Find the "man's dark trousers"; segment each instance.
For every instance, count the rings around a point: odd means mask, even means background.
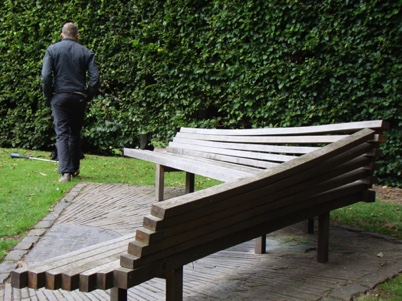
[[[83,124],[86,105],[87,101],[82,95],[73,93],[61,93],[53,95],[50,101],[55,128],[56,136],[56,144],[58,155],[59,166],[58,170],[60,174],[69,173],[71,174],[79,170],[80,166],[81,138],[81,132]]]

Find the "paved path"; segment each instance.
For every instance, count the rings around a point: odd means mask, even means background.
[[[325,264],[318,264],[315,258],[316,236],[303,234],[297,225],[270,234],[267,239],[267,254],[259,255],[253,254],[253,242],[248,242],[214,254],[185,266],[184,271],[184,299],[193,301],[204,300],[273,300],[278,301],[323,300],[350,300],[354,295],[362,293],[402,271],[402,242],[391,238],[336,226],[331,226],[329,262]],[[9,271],[22,264],[39,261],[133,232],[135,228],[142,224],[142,216],[147,214],[154,196],[154,187],[108,184],[80,183],[64,197],[49,215],[41,221],[15,249],[9,253],[5,260],[0,266],[0,301],[39,300],[109,300],[108,292],[96,291],[89,293],[58,291],[23,289],[19,290],[11,288],[7,280]],[[164,300],[164,280],[154,279],[129,290],[129,300]],[[170,197],[182,194],[182,190],[170,189],[165,196]]]

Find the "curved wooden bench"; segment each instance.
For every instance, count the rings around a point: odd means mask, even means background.
[[[85,291],[90,291],[96,288],[106,290],[111,288],[111,300],[127,300],[127,289],[155,277],[166,278],[166,300],[183,300],[183,266],[193,261],[229,247],[253,239],[295,223],[318,216],[318,236],[317,259],[320,263],[328,260],[329,220],[329,211],[361,201],[371,202],[375,200],[375,193],[370,189],[374,181],[373,173],[375,160],[379,155],[378,145],[382,138],[378,133],[387,126],[381,122],[381,126],[375,129],[363,129],[343,137],[331,143],[268,169],[263,169],[247,177],[153,204],[149,215],[144,217],[143,226],[136,231],[135,238],[123,237],[120,242],[104,243],[45,262],[12,271],[12,286],[37,288],[45,286],[51,289],[63,288],[68,290],[79,289]]]

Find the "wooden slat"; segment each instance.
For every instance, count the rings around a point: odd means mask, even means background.
[[[185,158],[191,160],[196,164],[211,164],[216,165],[216,167],[222,166],[226,166],[235,170],[239,170],[248,173],[253,174],[259,170],[264,169],[271,168],[282,163],[277,162],[273,162],[256,160],[246,158],[242,158],[225,155],[207,153],[199,151],[190,151],[187,155],[187,151],[182,149],[169,148],[169,154],[175,155],[180,158]],[[231,179],[217,179],[223,181],[228,181]]]
[[[113,275],[114,286],[121,288],[129,288],[136,285],[151,279],[155,277],[161,277],[162,279],[164,268],[164,261],[156,261],[151,263],[146,266],[138,268],[134,270],[125,268],[121,266],[121,267],[114,270]]]
[[[234,169],[238,170],[238,166],[253,167],[254,171],[258,171],[258,169],[266,169],[271,168],[277,166],[282,163],[278,162],[267,161],[255,160],[246,158],[242,158],[225,155],[207,153],[199,151],[192,151],[187,154],[187,151],[182,149],[175,149],[171,148],[170,151],[171,153],[180,154],[180,156],[191,158],[196,158],[197,162],[201,158],[203,158],[220,162],[225,162],[235,164]],[[251,174],[254,173],[251,169],[250,172]]]
[[[250,173],[241,172],[235,169],[227,168],[223,166],[219,166],[219,162],[211,162],[211,164],[204,163],[203,165],[198,164],[194,164],[194,160],[185,158],[177,155],[164,152],[159,152],[143,151],[135,149],[124,148],[123,151],[125,156],[132,157],[145,160],[161,165],[185,171],[207,177],[223,181],[232,181],[250,176]]]
[[[319,148],[317,147],[299,146],[287,145],[277,145],[255,144],[229,143],[201,140],[191,139],[187,138],[175,137],[169,146],[175,147],[175,144],[178,143],[188,146],[189,145],[200,145],[205,147],[225,149],[252,151],[270,153],[293,154],[303,154],[308,153]]]
[[[105,290],[109,289],[113,287],[113,270],[120,267],[120,259],[115,259],[117,260],[107,262],[107,263],[101,265],[101,264],[93,268],[80,273],[79,277],[79,290],[85,292],[89,292],[99,288]]]
[[[229,142],[243,143],[264,144],[323,144],[332,143],[344,138],[348,135],[313,135],[307,136],[243,136],[219,135],[197,134],[193,133],[177,132],[176,137],[210,141]]]
[[[196,151],[196,153],[204,152],[206,157],[213,158],[213,154],[219,154],[241,159],[244,158],[257,160],[262,161],[280,162],[280,163],[292,160],[293,159],[298,157],[296,156],[284,155],[259,152],[245,151],[234,150],[217,148],[206,147],[198,145],[185,145],[178,143],[171,143],[168,148],[167,151],[176,153],[180,153],[190,155],[196,157],[196,155],[192,155],[192,151]]]
[[[194,165],[202,165],[209,166],[214,165],[216,170],[222,168],[230,169],[251,175],[257,173],[262,170],[266,168],[276,166],[281,163],[269,162],[249,159],[239,158],[229,156],[210,154],[204,152],[190,151],[178,149],[169,149],[169,154],[174,156],[178,159],[187,159],[192,161]],[[216,173],[215,171],[211,171],[212,174]]]
[[[218,135],[240,135],[244,136],[263,135],[292,135],[319,134],[343,132],[347,133],[354,132],[367,128],[381,130],[389,128],[389,124],[382,120],[375,120],[371,121],[365,121],[342,123],[322,125],[312,126],[291,127],[271,128],[247,129],[212,129],[190,128],[182,127],[180,132],[187,133],[207,134]]]

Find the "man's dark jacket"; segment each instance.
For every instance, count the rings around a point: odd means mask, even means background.
[[[76,92],[83,93],[88,95],[87,100],[91,100],[97,93],[100,82],[99,72],[95,61],[95,56],[93,52],[80,44],[73,39],[65,38],[58,42],[48,47],[45,54],[43,62],[41,80],[42,86],[42,90],[46,99],[50,100],[53,94],[67,92]],[[87,81],[87,70],[88,72],[88,84]]]

